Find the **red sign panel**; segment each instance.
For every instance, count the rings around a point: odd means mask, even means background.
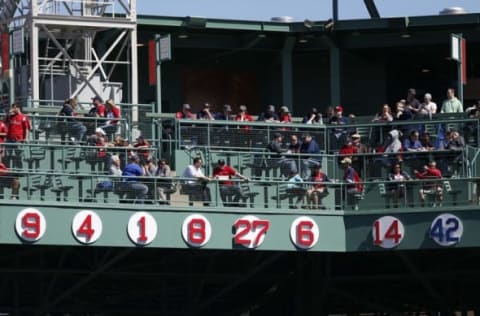
[[[148,43],[148,58],[149,64],[148,62],[149,76],[149,84],[153,86],[156,85],[156,48],[155,41],[153,40],[149,40]]]
[[[1,54],[2,68],[4,74],[9,68],[9,34],[5,32],[4,31],[1,35],[0,39],[1,45]]]
[[[461,61],[462,65],[461,74],[461,81],[463,85],[466,85],[467,83],[467,62],[466,43],[466,39],[464,38],[462,38],[461,43]]]

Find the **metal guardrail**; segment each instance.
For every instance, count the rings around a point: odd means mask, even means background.
[[[26,201],[43,201],[50,204],[54,202],[84,204],[94,203],[96,207],[119,207],[123,204],[134,203],[136,208],[143,204],[150,209],[167,207],[182,208],[192,206],[205,208],[205,210],[221,208],[225,212],[247,209],[251,211],[262,211],[271,210],[278,212],[289,209],[302,209],[310,211],[359,211],[371,211],[388,212],[388,209],[396,208],[411,212],[416,208],[443,209],[478,207],[479,203],[480,178],[468,178],[416,180],[401,182],[382,181],[364,182],[364,191],[360,194],[349,194],[350,184],[340,180],[325,183],[325,193],[319,195],[319,200],[308,202],[307,195],[313,184],[308,182],[301,183],[295,188],[291,188],[288,181],[257,180],[243,181],[234,181],[239,187],[240,198],[235,201],[233,193],[226,195],[226,199],[222,202],[221,193],[222,180],[212,180],[204,185],[210,189],[211,202],[196,198],[192,192],[185,189],[185,181],[192,180],[179,177],[165,178],[142,177],[134,179],[148,188],[147,194],[141,198],[124,182],[125,178],[86,173],[38,172],[32,173],[23,171],[13,174],[20,179],[20,191],[19,200],[12,200],[12,203],[29,203]],[[9,204],[10,190],[4,179],[0,188],[0,199]],[[425,192],[424,202],[420,198],[421,189]],[[166,195],[166,200],[160,200],[160,192]],[[204,206],[208,202],[209,206]]]

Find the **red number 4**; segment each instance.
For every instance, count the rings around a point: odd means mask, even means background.
[[[87,238],[87,240],[90,240],[94,234],[96,232],[95,231],[92,226],[92,215],[90,214],[88,215],[87,215],[82,223],[78,229],[78,231],[77,231],[79,235],[85,235]]]

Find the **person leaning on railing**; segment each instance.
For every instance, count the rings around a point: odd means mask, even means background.
[[[219,189],[221,198],[224,206],[237,206],[242,196],[241,189],[239,185],[231,180],[232,177],[237,177],[245,181],[249,181],[247,177],[242,175],[236,170],[230,166],[226,164],[225,160],[219,159],[216,166],[213,171],[212,177],[215,179],[220,180],[219,185]],[[230,204],[227,200],[229,196],[233,196],[233,204]]]
[[[200,196],[204,206],[210,206],[211,200],[211,195],[209,187],[207,185],[211,178],[204,175],[203,171],[201,170],[202,164],[202,160],[199,156],[193,159],[193,164],[188,166],[184,171],[182,176],[187,179],[183,185],[183,189],[188,195],[195,196]]]

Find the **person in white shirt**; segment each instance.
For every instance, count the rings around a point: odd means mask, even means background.
[[[418,113],[422,115],[428,116],[431,117],[431,115],[436,113],[437,109],[437,104],[433,102],[432,101],[432,97],[430,93],[426,93],[424,96],[424,102],[420,105]]]
[[[209,206],[211,202],[211,195],[210,190],[206,184],[212,179],[206,176],[201,169],[202,161],[200,157],[196,157],[193,161],[193,164],[188,166],[183,173],[182,177],[193,180],[187,180],[183,186],[184,191],[188,194],[195,196],[199,196],[203,202],[204,206]]]

